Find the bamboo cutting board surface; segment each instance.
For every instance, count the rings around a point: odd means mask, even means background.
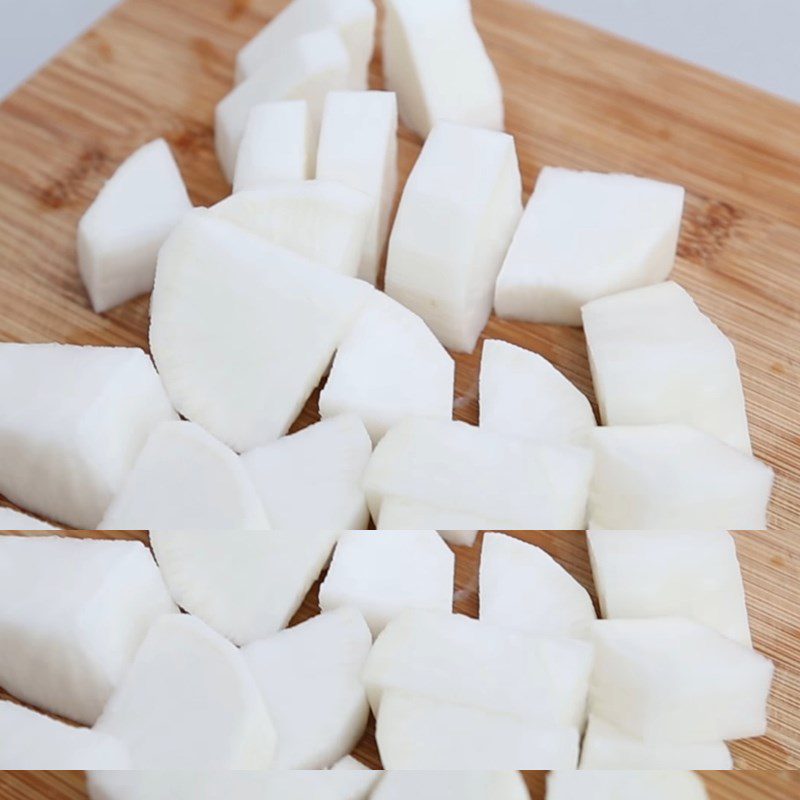
[[[506,90],[507,129],[516,136],[526,191],[530,191],[540,166],[549,164],[606,171],[627,171],[685,185],[688,199],[675,276],[737,345],[757,455],[778,470],[770,527],[777,530],[800,529],[800,268],[800,107],[540,10],[508,0],[475,0],[476,18]],[[162,134],[172,143],[195,204],[209,205],[228,194],[213,155],[213,107],[231,86],[234,54],[286,0],[127,0],[0,107],[0,340],[147,346],[148,304],[146,297],[99,317],[91,313],[75,267],[76,223],[106,178],[135,147]],[[579,330],[494,321],[486,332],[544,354],[592,397],[585,343]],[[476,423],[479,351],[457,359],[457,417]],[[413,164],[421,143],[403,130],[399,149],[403,176]],[[298,424],[306,424],[317,417],[314,396]],[[373,86],[380,86],[380,53],[373,68]]]

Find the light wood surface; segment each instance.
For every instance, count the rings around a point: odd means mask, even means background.
[[[684,184],[689,192],[675,275],[737,345],[757,455],[775,467],[778,475],[769,527],[778,530],[800,529],[800,391],[800,108],[546,12],[506,0],[475,0],[476,17],[506,90],[507,128],[516,136],[526,190],[530,191],[540,166],[550,164],[607,171],[627,171]],[[127,0],[0,107],[0,339],[147,346],[147,298],[142,298],[100,317],[91,312],[75,268],[76,222],[105,180],[135,147],[162,134],[172,143],[195,204],[212,204],[228,193],[213,155],[213,107],[231,85],[234,54],[286,0]],[[592,393],[582,331],[492,320],[486,333],[534,349],[555,363],[591,397]],[[476,422],[478,352],[457,358],[457,417]],[[399,151],[404,175],[416,159],[420,142],[403,130]],[[315,394],[297,424],[305,425],[317,417]],[[380,86],[380,53],[373,67],[373,86]]]

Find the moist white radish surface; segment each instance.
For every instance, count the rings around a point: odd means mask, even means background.
[[[589,792],[593,800],[636,800],[645,797],[655,800],[708,800],[708,795],[699,776],[687,771],[654,770],[650,771],[553,771],[548,777],[546,800],[584,800]]]
[[[421,800],[441,800],[446,797],[459,798],[466,800],[529,800],[529,794],[522,777],[518,772],[498,771],[461,771],[399,770],[389,772],[384,776],[372,796],[372,800],[406,800],[411,797]]]
[[[54,529],[54,526],[48,524],[34,517],[4,507],[0,509],[0,530],[39,530]]]

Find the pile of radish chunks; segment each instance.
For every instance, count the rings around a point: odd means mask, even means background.
[[[137,348],[0,343],[0,494],[35,516],[80,529],[220,528],[254,530],[313,527],[404,529],[765,529],[774,472],[752,455],[742,384],[733,345],[678,284],[667,280],[675,262],[685,190],[653,179],[543,167],[526,209],[514,137],[505,132],[501,83],[472,19],[469,0],[386,0],[382,60],[386,91],[366,90],[377,25],[373,0],[293,0],[238,54],[235,86],[216,108],[216,152],[234,193],[211,208],[193,208],[169,146],[161,139],[143,146],[121,165],[80,220],[78,262],[93,308],[102,313],[151,290],[150,355]],[[453,421],[455,364],[452,354],[473,352],[493,308],[499,318],[584,328],[602,426],[584,395],[544,357],[504,341],[484,341],[480,377],[480,425]],[[398,178],[398,116],[424,143],[390,225]],[[319,423],[287,436],[320,382]],[[4,511],[0,526],[22,530],[40,524],[29,516]],[[385,291],[377,290],[386,247]]]

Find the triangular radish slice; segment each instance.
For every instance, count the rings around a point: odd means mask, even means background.
[[[150,540],[163,576],[174,599],[183,608],[237,644],[244,644],[271,635],[287,625],[326,563],[338,536],[337,532],[300,530],[267,532],[176,530],[172,531],[151,531]]]
[[[518,771],[495,771],[465,770],[458,771],[436,770],[394,770],[386,773],[371,796],[371,800],[442,800],[446,798],[457,798],[461,800],[531,800],[523,777]]]
[[[14,510],[10,508],[2,507],[0,510],[0,530],[39,530],[54,529],[52,526],[38,519]]]
[[[153,432],[100,525],[100,529],[189,528],[263,530],[269,528],[268,519],[254,486],[238,456],[195,423],[180,421],[165,423]]]
[[[701,777],[691,771],[635,770],[604,771],[600,770],[568,770],[551,772],[547,777],[547,787],[546,800],[585,800],[588,796],[595,800],[640,800],[644,798],[651,800],[709,800]]]

